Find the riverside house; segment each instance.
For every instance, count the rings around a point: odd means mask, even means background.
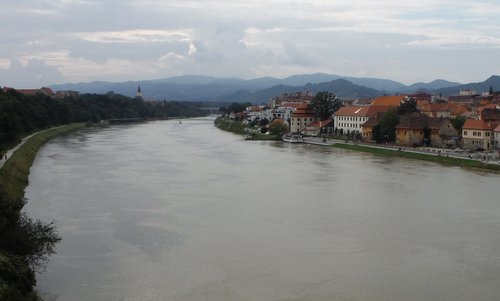
[[[387,112],[392,106],[378,106],[370,105],[372,106],[354,107],[341,107],[334,115],[334,124],[337,129],[342,130],[344,134],[348,132],[363,133],[363,127],[366,123],[368,121],[378,114]]]
[[[489,124],[483,120],[471,119],[467,119],[464,124],[462,128],[462,136],[463,144],[464,148],[474,149],[475,148],[489,149],[492,148],[493,130],[490,124]]]
[[[454,145],[458,139],[459,133],[453,126],[448,118],[437,118],[429,117],[426,115],[416,113],[411,115],[400,116],[400,123],[395,127],[396,131],[396,144],[410,146],[426,144],[437,147],[441,147],[445,145]]]
[[[293,111],[291,115],[290,128],[290,132],[295,133],[302,132],[303,129],[310,124],[316,121],[317,119],[316,115],[313,110],[309,108],[307,103],[303,103],[296,106],[295,111]]]
[[[494,130],[494,147],[498,149],[500,149],[500,125],[498,125]]]

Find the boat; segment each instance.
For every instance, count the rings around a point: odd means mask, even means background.
[[[285,134],[282,139],[284,142],[295,143],[302,143],[304,142],[302,134]]]

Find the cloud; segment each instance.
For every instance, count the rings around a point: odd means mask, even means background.
[[[191,40],[190,33],[185,30],[143,30],[137,29],[135,30],[103,32],[85,32],[72,34],[76,37],[84,41],[98,43],[151,43],[174,42],[190,42]]]
[[[500,71],[493,63],[480,69],[474,65],[473,53],[488,55],[489,62],[497,60],[500,43],[500,24],[497,20],[500,10],[498,1],[478,0],[430,0],[408,1],[392,0],[368,2],[364,0],[312,0],[308,1],[258,0],[233,1],[219,0],[132,0],[128,1],[110,0],[19,0],[3,2],[0,14],[0,34],[2,38],[0,61],[18,60],[26,63],[33,59],[45,62],[47,67],[55,67],[68,79],[75,81],[91,79],[100,80],[135,79],[171,76],[192,73],[228,76],[250,77],[270,75],[283,77],[293,73],[318,72],[336,73],[348,75],[385,76],[395,80],[412,81],[432,80],[441,64],[453,66],[454,55],[442,56],[443,50],[454,54],[466,49],[471,62],[460,60],[463,72],[453,71],[443,78],[462,81],[468,76],[476,76],[477,80]],[[406,69],[423,69],[423,72],[399,72]],[[421,60],[422,52],[430,59]]]
[[[49,85],[53,83],[62,83],[65,79],[57,67],[47,65],[44,60],[32,59],[23,65],[20,61],[13,59],[7,69],[0,69],[0,85],[18,88],[35,88]]]

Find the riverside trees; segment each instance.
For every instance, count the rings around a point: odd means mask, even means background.
[[[326,91],[322,91],[317,93],[311,102],[310,106],[318,117],[322,120],[325,120],[331,118],[332,114],[338,110],[343,105],[339,100],[335,98],[335,95]]]

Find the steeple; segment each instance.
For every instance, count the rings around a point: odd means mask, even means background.
[[[139,84],[138,87],[136,95],[137,98],[143,98],[142,95],[141,89]]]

